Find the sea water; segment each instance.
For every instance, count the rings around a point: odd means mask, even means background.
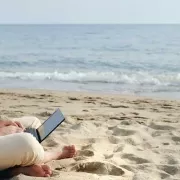
[[[0,88],[20,88],[43,89],[74,91],[84,91],[108,93],[131,94],[180,98],[180,25],[0,25]]]

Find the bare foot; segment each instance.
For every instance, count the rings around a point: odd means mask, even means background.
[[[58,159],[62,159],[71,158],[76,154],[76,150],[74,145],[70,145],[72,146],[64,146],[64,147],[61,154],[60,155]]]
[[[21,169],[20,168],[20,173],[28,176],[41,177],[50,177],[52,173],[52,172],[49,166],[47,165],[31,165],[33,166],[24,167],[20,167]]]
[[[69,146],[64,146],[64,149],[63,147],[62,152],[51,152],[53,151],[49,152],[45,152],[45,155],[43,163],[45,163],[49,162],[53,160],[58,160],[62,159],[71,158],[76,154],[75,146],[73,145]]]

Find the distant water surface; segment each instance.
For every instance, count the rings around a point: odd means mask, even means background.
[[[29,88],[38,89],[36,88],[74,91],[84,91],[110,93],[146,95],[151,96],[180,98],[180,25],[0,25],[0,88]]]

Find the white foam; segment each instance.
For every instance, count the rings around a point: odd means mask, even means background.
[[[180,84],[180,75],[179,73],[175,74],[153,74],[146,72],[123,73],[117,72],[99,72],[95,71],[83,72],[69,71],[71,72],[60,72],[54,71],[56,72],[0,72],[0,79],[12,79],[33,80],[53,80],[69,82],[80,82],[84,83],[88,82],[107,83],[112,83],[140,85],[162,85],[164,86],[175,85],[175,86]]]

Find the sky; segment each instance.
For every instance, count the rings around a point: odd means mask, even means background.
[[[121,24],[148,24],[171,23],[180,23],[180,0],[0,0],[0,24],[57,24]]]

